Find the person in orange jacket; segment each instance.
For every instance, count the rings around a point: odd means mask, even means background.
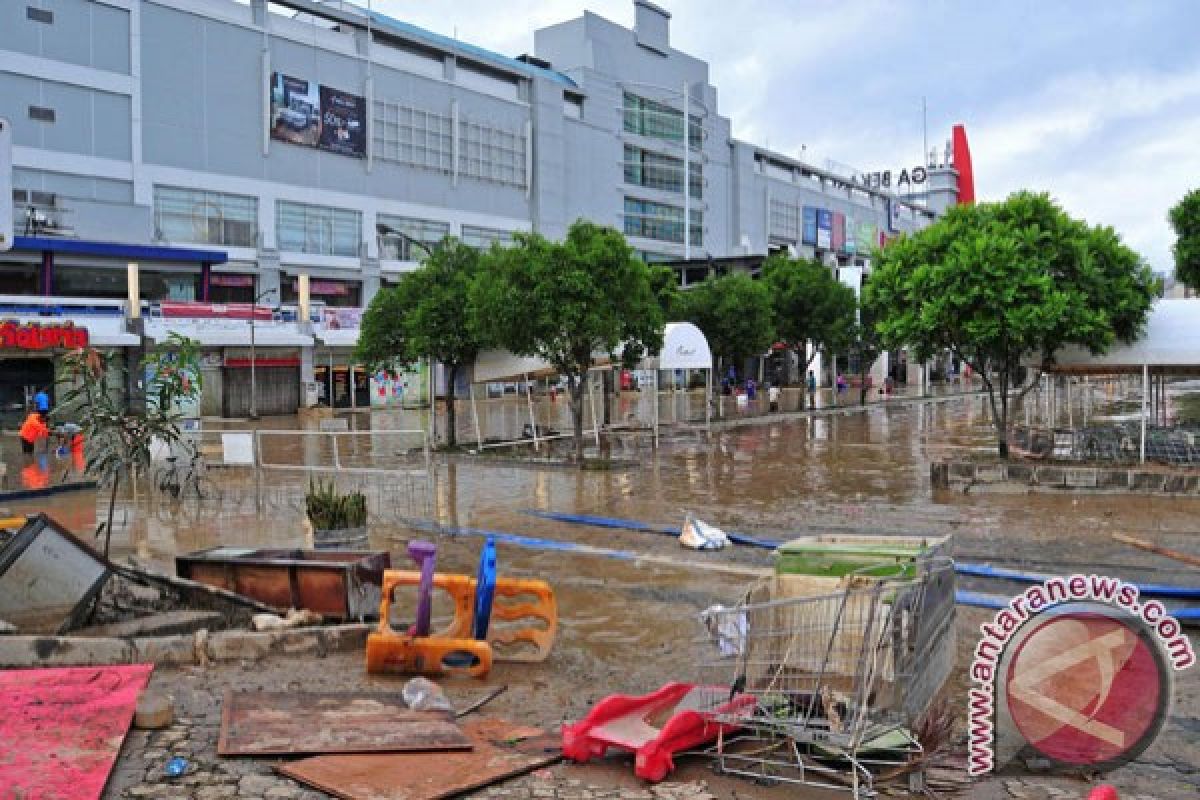
[[[21,426],[19,432],[19,436],[21,440],[22,452],[27,456],[32,456],[37,442],[44,439],[48,439],[50,432],[42,413],[35,410],[29,414]]]

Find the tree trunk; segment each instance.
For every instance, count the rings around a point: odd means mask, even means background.
[[[583,409],[584,379],[572,374],[568,379],[571,402],[575,458],[576,463],[581,465],[583,461]]]
[[[1007,369],[1000,379],[1000,412],[996,422],[999,434],[998,449],[1001,458],[1007,460],[1009,453],[1007,437],[1008,429],[1008,402],[1009,374]]]
[[[109,556],[112,529],[116,498],[119,484],[120,472],[116,472],[113,476],[113,481],[111,490],[105,530],[105,538],[103,554],[106,560]]]
[[[603,392],[603,423],[606,428],[611,425],[611,411],[612,399],[616,383],[620,378],[620,373],[610,369],[604,373]]]
[[[459,367],[457,363],[448,366],[446,394],[447,422],[447,446],[454,449],[457,445],[456,430],[456,411],[455,396],[456,384]]]

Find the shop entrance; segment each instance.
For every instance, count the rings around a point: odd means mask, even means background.
[[[295,366],[260,366],[255,369],[256,401],[258,415],[288,415],[297,413],[299,407],[300,385],[300,369]],[[225,367],[223,377],[224,399],[223,416],[227,418],[240,418],[249,416],[251,391],[250,370],[248,366]]]
[[[32,407],[33,397],[39,389],[45,389],[51,398],[51,408],[54,404],[54,365],[51,358],[9,358],[0,360],[0,416],[5,427],[13,427],[19,425],[27,409]]]
[[[318,394],[321,405],[339,409],[359,408],[368,409],[371,403],[370,388],[370,377],[363,367],[333,366],[315,366],[314,371],[314,379],[318,385]]]

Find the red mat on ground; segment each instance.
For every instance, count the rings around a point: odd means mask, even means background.
[[[132,719],[139,693],[146,685],[154,665],[119,666],[0,671],[0,787],[3,797],[36,798],[40,800],[87,800],[100,797]]]

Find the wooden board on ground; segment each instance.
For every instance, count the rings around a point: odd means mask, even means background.
[[[560,759],[558,738],[549,739],[538,729],[515,725],[498,718],[480,718],[464,724],[464,731],[475,747],[471,752],[441,754],[436,759],[412,754],[388,754],[319,756],[276,766],[280,773],[344,800],[437,800],[487,786],[554,763]]]
[[[315,693],[297,692],[236,692],[229,690],[224,697],[218,751],[219,755],[297,755],[327,753],[362,753],[469,750],[473,743],[459,728],[449,712],[410,710],[399,694],[348,692]]]

